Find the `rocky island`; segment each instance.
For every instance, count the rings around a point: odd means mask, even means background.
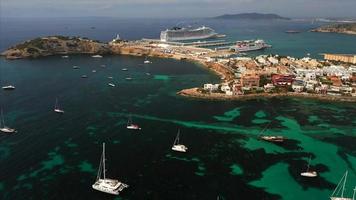
[[[213,71],[221,77],[221,83],[207,83],[197,88],[187,89],[177,92],[178,95],[192,98],[212,100],[239,100],[276,97],[287,97],[310,98],[321,100],[334,101],[356,102],[356,67],[350,63],[343,63],[338,61],[326,60],[319,60],[306,57],[304,58],[294,58],[289,56],[271,55],[261,55],[254,58],[248,57],[240,57],[232,56],[238,53],[228,49],[222,50],[216,50],[200,47],[201,43],[192,43],[188,45],[183,45],[180,43],[165,43],[158,40],[151,40],[145,39],[134,41],[126,41],[119,39],[115,39],[111,42],[105,43],[85,38],[56,36],[48,36],[50,37],[37,38],[11,47],[1,54],[8,59],[35,58],[43,56],[81,54],[98,54],[102,55],[109,54],[126,55],[147,57],[146,56],[169,58],[180,60],[189,60],[200,64]]]
[[[77,37],[55,36],[51,36],[47,37],[43,37],[30,40],[26,41],[10,48],[1,54],[8,59],[33,58],[44,56],[57,55],[80,54],[105,54],[111,52],[107,45],[98,41],[92,40],[85,38]]]
[[[311,30],[313,32],[317,32],[334,33],[340,33],[345,34],[356,35],[356,23],[342,23],[340,24],[333,24],[324,26]]]

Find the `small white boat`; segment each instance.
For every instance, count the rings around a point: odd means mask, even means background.
[[[92,70],[93,73],[96,73],[96,70]]]
[[[103,148],[101,157],[98,171],[96,180],[94,184],[93,183],[92,188],[98,191],[110,194],[117,195],[121,192],[126,188],[128,187],[128,185],[124,183],[123,183],[116,179],[112,179],[106,178],[106,169],[105,160],[106,162],[105,153],[105,143],[103,143]],[[103,173],[103,178],[102,176]]]
[[[14,90],[15,88],[15,86],[11,85],[6,85],[8,86],[3,86],[2,89],[5,90]]]
[[[149,60],[148,60],[147,56],[144,61],[144,64],[150,64],[153,63]]]
[[[77,66],[74,66],[71,68],[75,69],[79,69],[81,67]]]
[[[133,123],[131,115],[130,115],[128,120],[126,128],[130,130],[141,130],[141,127],[140,129],[139,125]]]
[[[86,75],[82,75],[81,78],[88,78],[88,76]]]
[[[0,123],[0,132],[7,133],[15,133],[18,132],[14,129],[10,128],[5,125],[5,121],[4,119],[3,112],[1,109],[1,114],[0,118],[1,116]]]
[[[69,58],[69,56],[67,55],[63,55],[62,58]]]
[[[300,175],[304,177],[306,177],[313,178],[318,176],[318,173],[315,171],[310,170],[310,165],[311,157],[309,157],[307,168],[307,169],[306,171],[301,173]]]
[[[132,78],[131,77],[127,77],[124,79],[128,80],[132,80]]]
[[[90,57],[94,58],[102,58],[104,56],[98,55],[94,55]]]
[[[152,75],[150,73],[146,73],[147,77],[148,76]]]
[[[355,186],[352,198],[344,197],[345,188],[348,174],[348,171],[346,171],[344,175],[341,179],[331,196],[330,199],[333,200],[355,200],[356,190],[356,186]]]
[[[112,83],[108,83],[109,86],[113,87],[117,86],[116,85]]]
[[[108,79],[113,79],[113,77],[109,76]]]
[[[60,109],[58,102],[58,98],[56,98],[56,100],[54,108],[54,112],[61,114],[64,114],[64,110]]]
[[[185,145],[181,144],[180,143],[180,129],[178,129],[178,132],[173,145],[171,149],[174,151],[181,152],[185,153],[188,149]]]
[[[261,136],[260,138],[263,140],[270,142],[280,143],[284,142],[285,138],[282,136]]]
[[[128,71],[128,69],[126,68],[124,68],[120,70],[124,71]]]

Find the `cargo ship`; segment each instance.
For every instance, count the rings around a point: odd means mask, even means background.
[[[161,41],[168,42],[176,41],[195,40],[205,39],[219,37],[219,36],[215,31],[215,30],[209,27],[203,26],[197,28],[189,27],[174,27],[161,32],[160,37]]]
[[[250,40],[238,41],[237,40],[236,45],[232,46],[231,49],[237,52],[244,52],[260,50],[262,49],[269,48],[272,46],[267,44],[263,40],[257,39],[259,40]]]

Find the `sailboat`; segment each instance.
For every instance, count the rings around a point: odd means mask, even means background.
[[[141,127],[140,129],[139,125],[133,123],[132,118],[130,115],[129,117],[126,128],[130,130],[141,130]]]
[[[100,162],[96,180],[94,184],[92,186],[93,189],[106,193],[117,195],[126,188],[128,187],[128,185],[121,182],[119,180],[106,178],[106,171],[105,160],[106,162],[105,155],[105,143],[103,143],[103,147],[102,154]],[[103,178],[102,176],[103,173]]]
[[[309,177],[311,178],[319,176],[317,175],[319,174],[315,171],[310,170],[310,165],[311,157],[309,157],[307,168],[307,169],[306,171],[301,173],[300,175],[304,177]]]
[[[270,123],[261,131],[260,136],[261,134],[260,139],[270,142],[280,143],[285,141],[283,140],[286,139],[282,136],[272,136],[262,135],[270,124]]]
[[[331,196],[330,199],[333,200],[355,200],[356,188],[356,186],[355,186],[352,198],[344,197],[345,187],[347,179],[348,173],[348,171],[346,171],[344,175],[341,179]]]
[[[3,117],[3,112],[1,109],[1,115],[0,128],[0,132],[7,133],[13,133],[18,132],[14,129],[10,128],[5,125],[4,116]]]
[[[185,145],[181,144],[180,143],[180,129],[178,129],[178,132],[176,137],[174,141],[174,143],[172,147],[172,150],[175,151],[179,152],[183,152],[183,153],[187,151],[188,149]]]
[[[60,109],[58,102],[58,98],[56,98],[56,104],[55,102],[54,112],[61,114],[64,114],[64,110]]]

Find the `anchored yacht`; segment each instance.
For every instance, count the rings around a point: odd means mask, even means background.
[[[5,121],[4,119],[3,112],[1,109],[0,119],[1,117],[0,122],[0,132],[7,133],[13,133],[18,132],[14,129],[10,128],[5,125]]]
[[[318,173],[316,171],[310,170],[310,167],[311,157],[309,157],[307,168],[308,169],[300,174],[300,175],[304,177],[306,177],[313,178],[318,176]]]
[[[346,197],[344,197],[346,181],[347,181],[348,171],[346,171],[344,175],[341,179],[331,196],[330,199],[333,200],[355,200],[356,189],[356,185],[353,191],[353,195],[352,198]]]
[[[115,195],[120,195],[118,194],[124,190],[124,189],[128,187],[128,185],[119,181],[120,180],[106,178],[106,171],[105,160],[106,162],[105,155],[105,143],[103,143],[103,147],[102,154],[100,161],[97,177],[95,182],[92,186],[93,189],[106,193],[112,194]],[[103,173],[103,178],[102,176]]]
[[[58,103],[58,98],[56,98],[56,100],[54,108],[54,112],[61,114],[64,114],[64,110],[60,109],[60,107]]]
[[[139,125],[133,123],[131,115],[130,115],[128,120],[126,128],[130,130],[141,130],[141,127],[140,129]]]
[[[178,132],[173,145],[172,148],[173,151],[181,152],[185,153],[188,149],[185,145],[181,144],[180,143],[180,129],[178,129]]]
[[[3,86],[2,89],[5,90],[14,90],[15,88],[15,86],[11,85],[6,85],[8,86]]]

